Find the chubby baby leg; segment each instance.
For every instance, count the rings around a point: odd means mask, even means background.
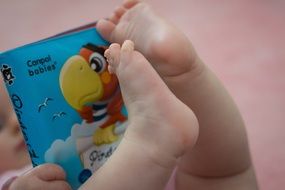
[[[198,135],[198,123],[196,118],[192,111],[175,96],[168,88],[163,81],[144,56],[140,53],[134,50],[134,43],[128,40],[123,43],[122,47],[118,44],[112,44],[105,54],[109,63],[109,70],[118,76],[123,97],[129,113],[129,125],[125,135],[120,145],[114,154],[106,164],[87,182],[83,188],[92,189],[163,189],[167,182],[176,164],[178,158],[183,155],[186,150],[194,146]],[[117,183],[108,183],[108,180],[102,178],[109,175],[116,176]]]

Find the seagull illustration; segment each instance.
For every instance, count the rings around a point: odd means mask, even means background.
[[[39,104],[38,108],[38,112],[40,112],[42,108],[44,108],[48,106],[48,102],[54,100],[51,98],[45,98],[45,99],[44,103],[40,104]]]
[[[64,116],[67,114],[64,112],[61,112],[53,114],[53,116],[52,121],[53,121],[57,118],[59,118]]]

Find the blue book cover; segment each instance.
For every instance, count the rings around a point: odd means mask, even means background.
[[[26,142],[33,165],[36,166],[45,163],[55,163],[63,167],[67,174],[67,179],[73,189],[77,189],[83,183],[110,157],[117,147],[125,130],[127,121],[127,113],[123,103],[119,85],[116,76],[108,72],[108,64],[103,54],[109,44],[98,33],[95,27],[91,27],[68,32],[37,42],[5,52],[0,54],[0,69],[17,116]]]

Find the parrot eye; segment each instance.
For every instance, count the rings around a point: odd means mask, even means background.
[[[89,59],[90,65],[90,66],[92,69],[93,70],[98,73],[99,73],[103,72],[106,68],[106,59],[100,54],[96,52],[92,54]]]

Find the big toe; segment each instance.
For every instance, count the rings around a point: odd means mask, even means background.
[[[101,36],[108,41],[111,41],[112,36],[112,32],[113,32],[116,26],[113,22],[112,22],[108,20],[103,19],[99,20],[96,26],[97,29]]]
[[[132,60],[132,56],[134,52],[134,44],[132,41],[128,40],[123,43],[122,47],[120,47],[120,45],[116,43],[111,44],[109,48],[105,51],[105,57],[106,57],[109,64],[109,71],[117,74],[120,80],[120,76],[123,71],[125,67],[127,67]]]
[[[128,9],[132,8],[134,6],[140,2],[139,0],[125,0],[123,4],[124,7]]]

